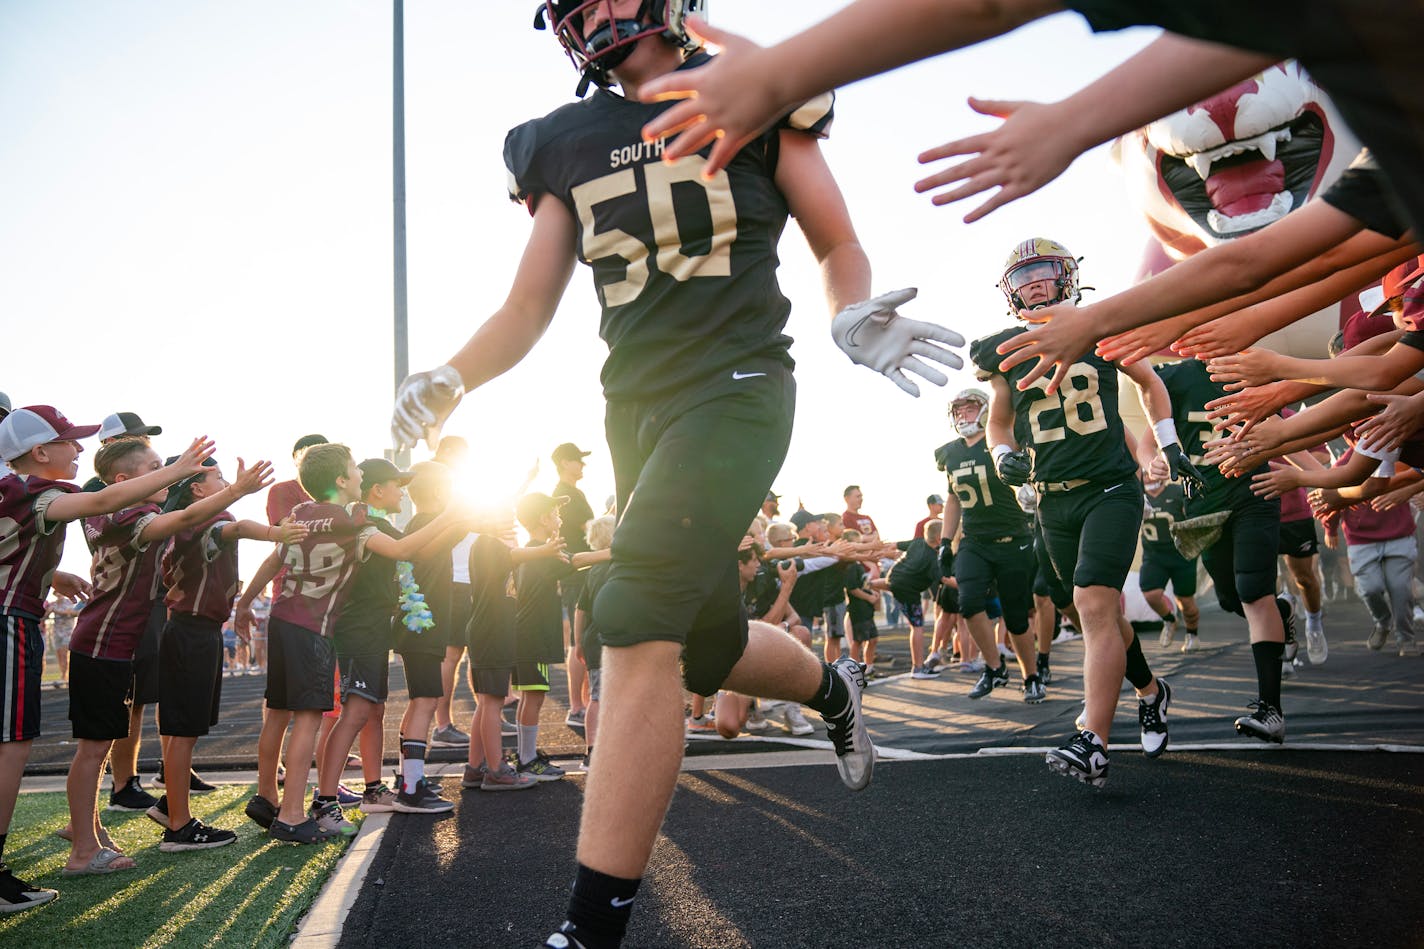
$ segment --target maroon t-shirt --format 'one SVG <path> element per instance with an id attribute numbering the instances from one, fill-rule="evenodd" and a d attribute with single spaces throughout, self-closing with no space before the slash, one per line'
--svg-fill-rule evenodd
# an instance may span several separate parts
<path id="1" fill-rule="evenodd" d="M 1377 543 L 1411 536 L 1415 529 L 1412 509 L 1408 504 L 1398 505 L 1385 511 L 1377 511 L 1367 502 L 1352 505 L 1342 511 L 1341 522 L 1347 545 Z M 1342 454 L 1336 466 L 1345 464 L 1354 454 L 1353 447 Z"/>
<path id="2" fill-rule="evenodd" d="M 221 622 L 228 620 L 239 585 L 237 539 L 225 544 L 221 538 L 224 525 L 236 522 L 234 516 L 225 510 L 201 525 L 181 531 L 174 536 L 162 559 L 163 580 L 168 587 L 165 603 L 171 613 L 189 613 Z"/>
<path id="3" fill-rule="evenodd" d="M 926 525 L 933 521 L 940 520 L 940 518 L 930 514 L 918 522 L 915 527 L 913 538 L 923 538 Z"/>
<path id="4" fill-rule="evenodd" d="M 274 484 L 269 490 L 266 505 L 266 514 L 270 524 L 276 526 L 293 511 L 297 505 L 312 500 L 296 479 Z"/>
<path id="5" fill-rule="evenodd" d="M 131 659 L 143 634 L 159 594 L 158 565 L 163 545 L 156 543 L 143 544 L 138 538 L 144 527 L 161 513 L 157 504 L 144 503 L 115 513 L 86 518 L 83 525 L 86 538 L 94 552 L 91 570 L 94 592 L 78 618 L 70 642 L 70 651 L 99 659 L 122 660 Z"/>
<path id="6" fill-rule="evenodd" d="M 280 587 L 272 606 L 271 617 L 302 627 L 323 636 L 329 636 L 350 589 L 355 570 L 366 557 L 365 543 L 379 529 L 367 520 L 366 505 L 357 503 L 346 509 L 333 503 L 309 501 L 298 505 L 291 513 L 292 520 L 307 527 L 309 535 L 301 541 L 280 547 L 284 567 Z"/>
<path id="7" fill-rule="evenodd" d="M 43 617 L 53 575 L 61 559 L 65 538 L 64 524 L 46 521 L 44 514 L 52 500 L 61 494 L 79 492 L 79 486 L 70 483 L 11 473 L 0 479 L 0 614 L 21 613 L 38 620 Z"/>
<path id="8" fill-rule="evenodd" d="M 858 530 L 863 536 L 873 533 L 878 533 L 875 523 L 871 517 L 862 513 L 847 511 L 842 514 L 842 520 L 844 528 Z"/>

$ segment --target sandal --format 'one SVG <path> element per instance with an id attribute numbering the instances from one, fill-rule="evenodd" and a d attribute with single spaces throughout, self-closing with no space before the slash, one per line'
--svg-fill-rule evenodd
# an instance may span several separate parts
<path id="1" fill-rule="evenodd" d="M 101 847 L 85 867 L 80 869 L 74 869 L 66 867 L 61 870 L 61 875 L 67 877 L 90 875 L 100 875 L 125 870 L 136 869 L 136 865 L 132 859 L 107 847 Z M 121 861 L 127 861 L 126 865 L 114 865 Z"/>

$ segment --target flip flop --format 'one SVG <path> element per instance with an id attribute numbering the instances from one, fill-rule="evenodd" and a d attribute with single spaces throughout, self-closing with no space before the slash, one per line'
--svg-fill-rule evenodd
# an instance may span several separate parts
<path id="1" fill-rule="evenodd" d="M 101 875 L 126 870 L 136 869 L 137 865 L 129 858 L 109 848 L 102 847 L 83 869 L 73 869 L 66 867 L 61 870 L 61 876 L 68 877 L 91 875 Z M 128 866 L 113 866 L 119 860 L 129 860 Z"/>
<path id="2" fill-rule="evenodd" d="M 112 839 L 106 830 L 98 838 L 101 846 L 112 850 L 122 855 L 124 852 Z M 72 843 L 73 839 L 73 834 L 67 827 L 63 827 L 53 833 L 59 838 Z"/>

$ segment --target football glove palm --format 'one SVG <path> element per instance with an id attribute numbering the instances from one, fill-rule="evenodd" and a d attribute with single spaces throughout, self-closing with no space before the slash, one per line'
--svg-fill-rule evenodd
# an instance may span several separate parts
<path id="1" fill-rule="evenodd" d="M 920 389 L 905 373 L 913 372 L 936 386 L 944 386 L 949 379 L 940 370 L 923 360 L 933 360 L 955 370 L 963 367 L 962 358 L 944 347 L 962 347 L 966 341 L 958 332 L 933 324 L 905 319 L 896 312 L 897 307 L 915 298 L 918 289 L 908 288 L 888 293 L 845 307 L 833 319 L 831 329 L 834 342 L 852 361 L 881 373 L 910 395 L 918 397 Z"/>
<path id="2" fill-rule="evenodd" d="M 996 471 L 1000 480 L 1006 485 L 1017 488 L 1027 483 L 1032 473 L 1032 461 L 1026 452 L 1020 450 L 1006 452 L 1000 455 L 996 463 Z"/>
<path id="3" fill-rule="evenodd" d="M 464 384 L 458 372 L 448 364 L 431 371 L 414 373 L 404 380 L 397 391 L 391 426 L 392 440 L 398 451 L 408 449 L 424 438 L 431 450 L 435 449 L 444 423 L 458 404 L 464 393 Z"/>

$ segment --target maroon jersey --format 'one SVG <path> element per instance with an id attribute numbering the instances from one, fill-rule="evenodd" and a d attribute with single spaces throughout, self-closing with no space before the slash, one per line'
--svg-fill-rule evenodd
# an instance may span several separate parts
<path id="1" fill-rule="evenodd" d="M 168 589 L 165 600 L 170 613 L 193 613 L 222 623 L 229 618 L 239 584 L 237 538 L 225 543 L 221 538 L 224 525 L 236 522 L 234 516 L 224 510 L 202 525 L 181 531 L 174 536 L 162 557 L 162 578 Z"/>
<path id="2" fill-rule="evenodd" d="M 365 542 L 379 529 L 368 521 L 365 504 L 352 504 L 349 510 L 332 503 L 309 501 L 296 506 L 291 513 L 293 522 L 305 525 L 310 533 L 296 544 L 281 545 L 283 568 L 280 588 L 272 605 L 271 616 L 328 637 L 350 590 L 355 570 L 366 557 Z"/>
<path id="3" fill-rule="evenodd" d="M 117 513 L 86 518 L 83 524 L 86 538 L 94 550 L 92 573 L 93 594 L 80 614 L 71 638 L 70 651 L 101 659 L 132 659 L 158 596 L 158 563 L 162 550 L 162 544 L 141 544 L 139 537 L 144 527 L 161 512 L 156 504 L 144 503 Z"/>
<path id="4" fill-rule="evenodd" d="M 266 505 L 266 512 L 270 524 L 276 526 L 294 510 L 297 505 L 312 500 L 296 479 L 274 484 L 269 490 Z"/>
<path id="5" fill-rule="evenodd" d="M 0 614 L 23 613 L 37 620 L 43 617 L 51 580 L 61 558 L 65 537 L 64 524 L 46 521 L 44 514 L 52 500 L 61 494 L 80 491 L 78 485 L 11 473 L 0 479 Z"/>

